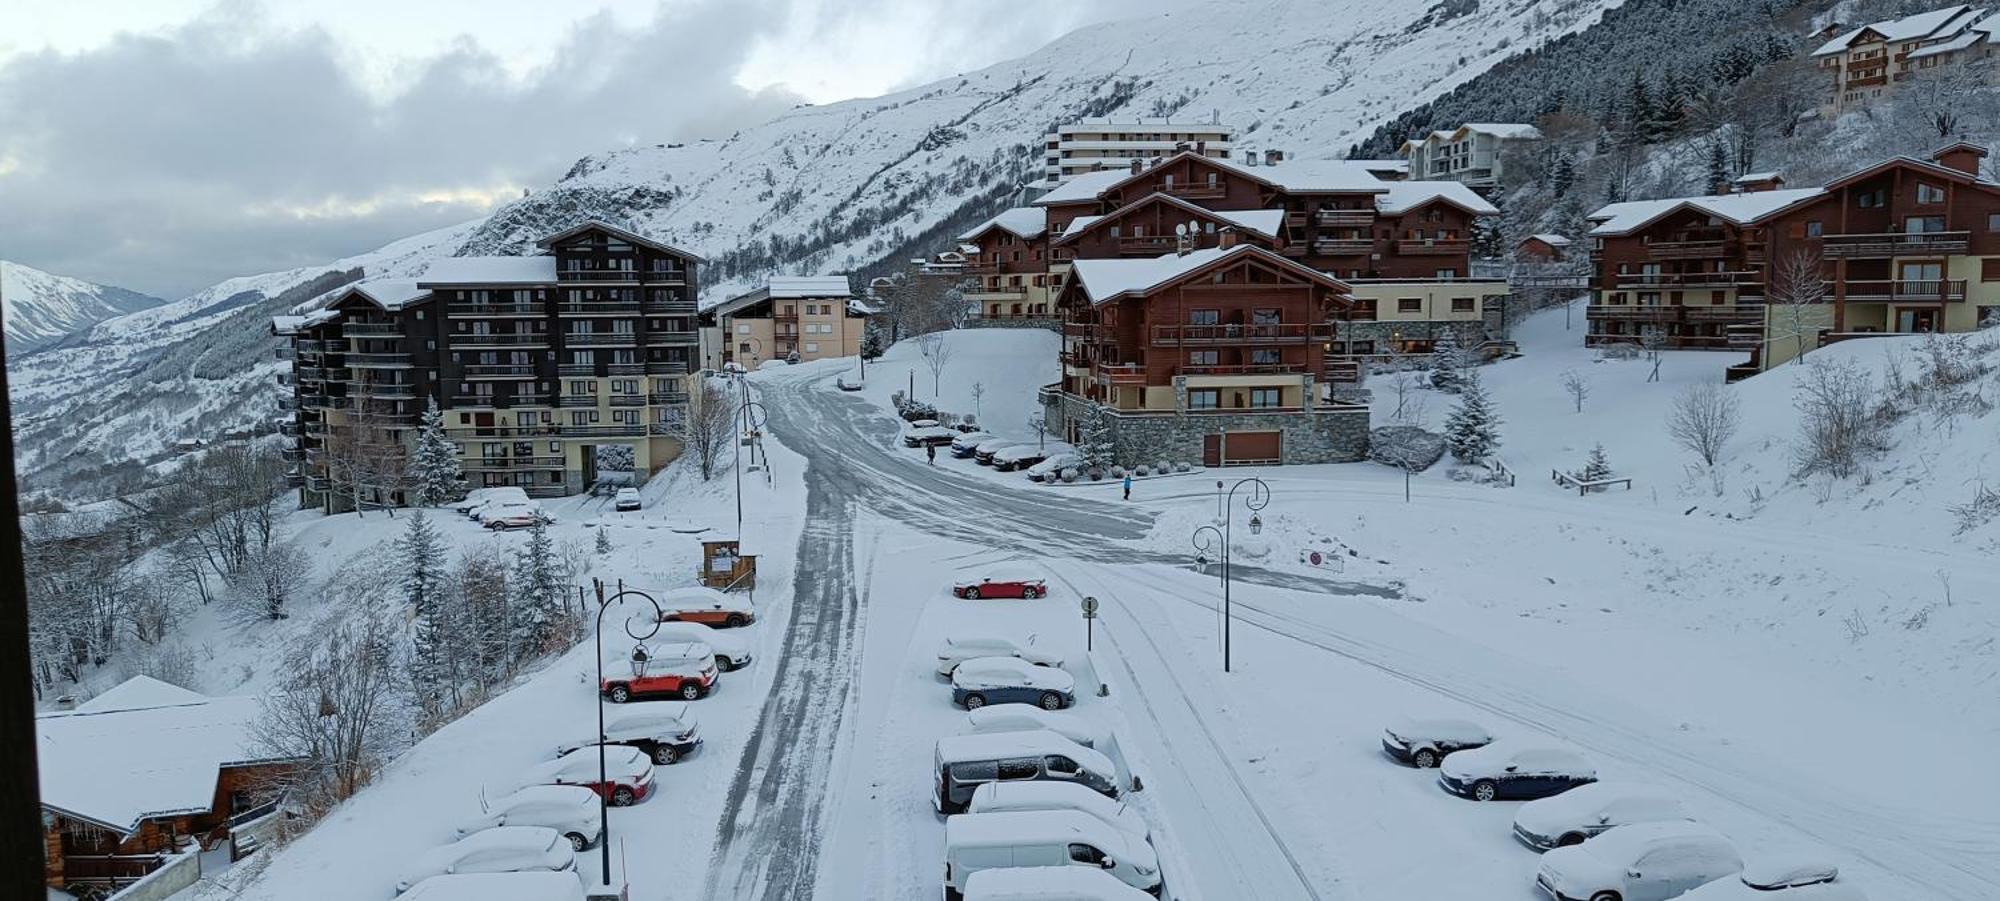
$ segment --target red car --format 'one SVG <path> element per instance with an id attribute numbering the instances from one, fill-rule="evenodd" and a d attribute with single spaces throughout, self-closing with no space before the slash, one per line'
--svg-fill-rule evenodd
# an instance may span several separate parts
<path id="1" fill-rule="evenodd" d="M 675 659 L 652 660 L 643 665 L 633 664 L 627 674 L 607 675 L 600 687 L 601 695 L 615 704 L 648 697 L 670 697 L 685 700 L 699 699 L 710 693 L 717 679 L 717 670 L 711 656 L 701 660 Z"/>
<path id="2" fill-rule="evenodd" d="M 574 785 L 588 788 L 605 798 L 611 806 L 627 806 L 648 797 L 653 786 L 653 766 L 647 755 L 637 748 L 621 745 L 610 745 L 605 747 L 604 780 L 599 779 L 599 762 L 597 753 L 567 755 L 532 767 L 523 778 L 522 785 Z"/>
<path id="3" fill-rule="evenodd" d="M 955 596 L 967 599 L 992 598 L 1014 598 L 1033 599 L 1047 596 L 1046 580 L 1037 574 L 1009 572 L 991 575 L 975 580 L 962 580 L 955 582 L 952 591 Z"/>

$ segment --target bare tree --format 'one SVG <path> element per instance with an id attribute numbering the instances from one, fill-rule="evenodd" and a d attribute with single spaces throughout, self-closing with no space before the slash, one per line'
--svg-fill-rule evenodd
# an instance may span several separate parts
<path id="1" fill-rule="evenodd" d="M 277 541 L 253 552 L 232 580 L 232 588 L 238 603 L 258 618 L 275 620 L 287 617 L 287 605 L 302 589 L 311 569 L 311 561 L 307 554 L 295 545 L 284 541 Z"/>
<path id="2" fill-rule="evenodd" d="M 720 455 L 734 437 L 736 412 L 725 389 L 704 378 L 690 395 L 688 403 L 681 409 L 670 409 L 663 417 L 664 432 L 682 443 L 684 453 L 692 454 L 704 481 L 711 479 L 717 474 Z"/>
<path id="3" fill-rule="evenodd" d="M 927 369 L 933 376 L 934 397 L 940 396 L 941 390 L 941 375 L 952 359 L 953 347 L 943 331 L 934 331 L 921 335 L 917 340 L 919 353 Z"/>
<path id="4" fill-rule="evenodd" d="M 407 450 L 396 434 L 363 415 L 329 428 L 323 451 L 326 474 L 333 492 L 346 496 L 358 516 L 371 508 L 386 509 L 393 517 L 393 494 L 403 486 L 407 470 Z"/>
<path id="5" fill-rule="evenodd" d="M 1817 343 L 1821 313 L 1826 297 L 1826 284 L 1821 256 L 1817 251 L 1800 249 L 1787 254 L 1780 260 L 1771 276 L 1769 299 L 1772 306 L 1769 317 L 1774 332 L 1765 336 L 1768 343 L 1790 338 L 1795 344 L 1795 360 L 1802 360 L 1808 351 L 1807 340 L 1809 336 Z"/>
<path id="6" fill-rule="evenodd" d="M 1733 438 L 1740 424 L 1739 400 L 1723 386 L 1711 383 L 1689 385 L 1675 400 L 1668 417 L 1668 432 L 1676 442 L 1700 458 L 1706 466 L 1714 466 L 1728 442 Z"/>
<path id="7" fill-rule="evenodd" d="M 1578 371 L 1574 369 L 1567 369 L 1562 375 L 1562 385 L 1566 393 L 1572 398 L 1575 412 L 1579 413 L 1583 412 L 1584 403 L 1590 392 L 1590 386 L 1587 379 Z"/>
<path id="8" fill-rule="evenodd" d="M 294 798 L 307 810 L 307 823 L 366 785 L 396 746 L 397 718 L 404 708 L 395 658 L 396 631 L 377 603 L 370 603 L 348 618 L 290 648 L 282 670 L 288 674 L 276 690 L 264 698 L 262 715 L 254 728 L 258 741 L 271 756 L 304 758 L 304 762 L 293 775 Z"/>
<path id="9" fill-rule="evenodd" d="M 1871 378 L 1851 360 L 1817 361 L 1808 364 L 1796 390 L 1795 405 L 1800 412 L 1801 441 L 1794 453 L 1800 476 L 1822 473 L 1834 478 L 1845 478 L 1857 472 L 1865 456 L 1886 449 L 1879 422 L 1870 407 L 1875 394 Z"/>
<path id="10" fill-rule="evenodd" d="M 1962 135 L 1972 130 L 1984 131 L 1993 125 L 1995 108 L 1987 82 L 1988 63 L 1969 54 L 1967 58 L 1912 75 L 1898 90 L 1891 104 L 1892 119 L 1901 125 L 1911 145 L 1922 146 Z"/>

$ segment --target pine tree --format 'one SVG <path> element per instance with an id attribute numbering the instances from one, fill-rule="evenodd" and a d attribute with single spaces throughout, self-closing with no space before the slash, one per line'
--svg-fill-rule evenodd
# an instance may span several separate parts
<path id="1" fill-rule="evenodd" d="M 1587 482 L 1602 480 L 1612 477 L 1613 473 L 1603 446 L 1600 442 L 1595 445 L 1587 458 L 1585 465 L 1577 475 L 1579 479 Z"/>
<path id="2" fill-rule="evenodd" d="M 467 489 L 460 464 L 458 447 L 444 431 L 442 413 L 433 398 L 421 419 L 416 449 L 410 460 L 408 481 L 415 486 L 414 497 L 418 506 L 435 506 L 464 496 Z"/>
<path id="3" fill-rule="evenodd" d="M 595 544 L 595 552 L 601 556 L 607 556 L 612 552 L 613 546 L 604 527 L 600 525 L 596 531 Z"/>
<path id="4" fill-rule="evenodd" d="M 516 659 L 532 656 L 546 649 L 555 637 L 565 593 L 554 548 L 544 520 L 538 517 L 529 532 L 527 542 L 516 559 L 512 576 L 512 645 Z"/>
<path id="5" fill-rule="evenodd" d="M 1574 184 L 1576 173 L 1574 159 L 1566 149 L 1557 153 L 1551 167 L 1550 182 L 1553 195 L 1559 197 L 1566 194 Z"/>
<path id="6" fill-rule="evenodd" d="M 1114 463 L 1115 445 L 1112 433 L 1112 426 L 1108 409 L 1102 403 L 1092 403 L 1085 412 L 1079 425 L 1079 439 L 1078 451 L 1083 459 L 1085 468 L 1108 468 Z"/>
<path id="7" fill-rule="evenodd" d="M 870 321 L 864 327 L 859 353 L 864 360 L 874 360 L 882 356 L 885 349 L 882 331 Z"/>
<path id="8" fill-rule="evenodd" d="M 449 625 L 444 607 L 445 558 L 441 538 L 420 506 L 409 519 L 404 533 L 394 544 L 396 564 L 403 596 L 412 616 L 410 665 L 412 681 L 423 704 L 432 711 L 439 709 L 445 693 L 457 691 L 446 646 Z"/>
<path id="9" fill-rule="evenodd" d="M 1710 151 L 1707 169 L 1710 190 L 1719 193 L 1725 191 L 1731 180 L 1729 161 L 1726 149 L 1722 141 L 1714 140 L 1710 142 Z"/>
<path id="10" fill-rule="evenodd" d="M 1468 365 L 1454 329 L 1446 328 L 1434 343 L 1432 368 L 1430 377 L 1432 386 L 1441 391 L 1458 392 L 1466 379 L 1465 372 Z"/>
<path id="11" fill-rule="evenodd" d="M 1460 389 L 1459 401 L 1447 418 L 1445 425 L 1445 441 L 1454 458 L 1467 464 L 1480 462 L 1500 446 L 1498 427 L 1502 422 L 1492 404 L 1490 397 L 1478 378 L 1477 372 L 1468 372 Z"/>
<path id="12" fill-rule="evenodd" d="M 1651 92 L 1644 80 L 1642 73 L 1635 69 L 1626 102 L 1626 137 L 1624 143 L 1628 146 L 1653 142 L 1657 135 L 1659 114 Z"/>

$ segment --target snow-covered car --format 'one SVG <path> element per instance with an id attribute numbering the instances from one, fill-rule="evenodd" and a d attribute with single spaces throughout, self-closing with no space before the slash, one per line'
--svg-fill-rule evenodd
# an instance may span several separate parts
<path id="1" fill-rule="evenodd" d="M 1047 729 L 1028 732 L 950 736 L 936 740 L 934 759 L 933 806 L 942 814 L 962 813 L 969 807 L 973 793 L 981 786 L 994 782 L 1054 781 L 1080 784 L 1095 792 L 1114 798 L 1119 795 L 1117 766 L 1105 754 L 1080 746 Z"/>
<path id="2" fill-rule="evenodd" d="M 1075 679 L 1062 669 L 1036 665 L 1015 657 L 982 657 L 965 661 L 956 668 L 952 677 L 954 703 L 971 711 L 991 703 L 1029 703 L 1047 710 L 1056 710 L 1073 706 Z"/>
<path id="3" fill-rule="evenodd" d="M 1022 812 L 953 815 L 947 819 L 945 829 L 945 898 L 957 901 L 971 879 L 982 870 L 1028 866 L 1065 866 L 1093 868 L 1112 875 L 1130 886 L 1151 893 L 1160 891 L 1159 862 L 1151 846 L 1087 815 L 1072 811 L 1028 811 Z"/>
<path id="4" fill-rule="evenodd" d="M 1059 667 L 1064 663 L 1061 655 L 1038 644 L 1038 636 L 1032 633 L 1020 638 L 997 635 L 968 635 L 948 636 L 940 643 L 938 673 L 948 678 L 963 661 L 981 657 L 1000 656 L 1016 657 L 1040 666 Z"/>
<path id="5" fill-rule="evenodd" d="M 417 884 L 402 897 L 400 901 L 584 901 L 583 884 L 575 874 L 563 872 L 517 872 L 513 873 L 480 873 L 433 876 Z"/>
<path id="6" fill-rule="evenodd" d="M 483 801 L 484 811 L 481 815 L 461 823 L 454 829 L 454 837 L 462 839 L 479 831 L 504 826 L 539 826 L 554 829 L 565 836 L 577 851 L 596 843 L 600 835 L 601 822 L 596 793 L 579 786 L 533 785 L 489 802 Z"/>
<path id="7" fill-rule="evenodd" d="M 1595 767 L 1581 754 L 1572 750 L 1517 741 L 1501 741 L 1479 748 L 1462 751 L 1447 756 L 1440 765 L 1439 784 L 1446 792 L 1479 801 L 1502 799 L 1533 799 L 1557 795 L 1576 787 L 1597 781 Z"/>
<path id="8" fill-rule="evenodd" d="M 952 594 L 956 597 L 967 599 L 994 598 L 1015 598 L 1034 599 L 1047 595 L 1046 579 L 1037 572 L 1024 569 L 1002 569 L 980 577 L 955 581 L 952 587 Z"/>
<path id="9" fill-rule="evenodd" d="M 752 662 L 751 643 L 739 633 L 723 629 L 716 629 L 696 622 L 662 622 L 653 639 L 664 642 L 701 642 L 710 646 L 715 663 L 720 671 L 729 672 L 741 669 Z"/>
<path id="10" fill-rule="evenodd" d="M 527 504 L 531 501 L 524 489 L 514 486 L 496 486 L 471 490 L 464 501 L 460 502 L 453 507 L 476 521 L 480 521 L 482 512 L 489 506 L 497 506 L 513 503 Z"/>
<path id="11" fill-rule="evenodd" d="M 1042 461 L 1046 456 L 1039 443 L 1022 443 L 1000 449 L 994 453 L 991 459 L 993 467 L 999 471 L 1013 471 L 1030 467 Z"/>
<path id="12" fill-rule="evenodd" d="M 450 844 L 424 852 L 404 873 L 395 887 L 399 895 L 427 878 L 440 875 L 464 873 L 508 873 L 528 871 L 547 871 L 566 872 L 575 869 L 575 850 L 567 838 L 554 829 L 537 826 L 504 826 L 478 832 Z"/>
<path id="13" fill-rule="evenodd" d="M 1035 705 L 1018 703 L 998 703 L 968 711 L 966 723 L 960 734 L 984 734 L 1039 730 L 1044 729 L 1056 732 L 1084 747 L 1096 747 L 1106 743 L 1106 732 L 1073 713 L 1045 710 Z"/>
<path id="14" fill-rule="evenodd" d="M 934 418 L 925 418 L 910 419 L 907 424 L 912 428 L 925 428 L 936 427 L 941 425 L 940 421 Z"/>
<path id="15" fill-rule="evenodd" d="M 912 428 L 904 433 L 902 440 L 905 447 L 942 446 L 951 444 L 961 433 L 949 427 L 935 426 Z"/>
<path id="16" fill-rule="evenodd" d="M 668 697 L 689 701 L 706 697 L 715 687 L 718 672 L 711 656 L 672 655 L 659 659 L 649 659 L 643 662 L 628 660 L 617 663 L 620 668 L 615 670 L 608 666 L 600 686 L 600 696 L 617 704 L 654 697 Z"/>
<path id="17" fill-rule="evenodd" d="M 614 497 L 613 505 L 615 511 L 620 512 L 636 511 L 642 509 L 642 499 L 637 489 L 632 487 L 619 488 Z"/>
<path id="18" fill-rule="evenodd" d="M 702 742 L 698 722 L 687 702 L 669 702 L 631 710 L 623 710 L 606 717 L 602 744 L 636 748 L 648 755 L 655 765 L 671 765 L 695 752 Z M 591 737 L 569 741 L 557 746 L 555 755 L 559 757 L 597 747 L 598 738 Z"/>
<path id="19" fill-rule="evenodd" d="M 489 504 L 481 509 L 478 519 L 484 527 L 490 530 L 508 530 L 533 527 L 537 520 L 546 524 L 555 523 L 555 518 L 549 514 L 537 503 L 530 502 L 524 503 L 509 502 L 500 504 Z"/>
<path id="20" fill-rule="evenodd" d="M 1481 747 L 1493 742 L 1493 737 L 1488 730 L 1476 723 L 1460 719 L 1435 717 L 1401 717 L 1389 723 L 1385 729 L 1382 742 L 1385 753 L 1399 761 L 1420 768 L 1432 768 L 1453 752 Z"/>
<path id="21" fill-rule="evenodd" d="M 962 433 L 952 441 L 950 448 L 951 456 L 959 458 L 967 458 L 973 456 L 979 442 L 996 437 L 993 433 L 982 430 Z"/>
<path id="22" fill-rule="evenodd" d="M 646 754 L 635 748 L 619 746 L 606 749 L 604 777 L 600 781 L 598 754 L 572 754 L 532 766 L 522 776 L 520 785 L 569 785 L 585 787 L 605 798 L 613 806 L 628 806 L 647 797 L 653 785 L 653 766 Z"/>
<path id="23" fill-rule="evenodd" d="M 663 610 L 662 622 L 681 621 L 722 628 L 735 628 L 749 625 L 757 620 L 754 607 L 747 596 L 726 593 L 707 587 L 688 587 L 669 591 L 659 599 Z"/>
<path id="24" fill-rule="evenodd" d="M 1580 786 L 1556 796 L 1527 802 L 1517 811 L 1513 827 L 1516 838 L 1531 848 L 1542 850 L 1573 845 L 1615 827 L 1634 823 L 1692 819 L 1678 798 L 1656 786 L 1623 782 L 1598 782 Z"/>
<path id="25" fill-rule="evenodd" d="M 1555 901 L 1663 901 L 1681 896 L 1705 884 L 1739 873 L 1744 868 L 1742 859 L 1729 840 L 1710 827 L 1688 820 L 1621 825 L 1575 846 L 1557 848 L 1544 854 L 1536 879 L 1537 888 Z"/>
<path id="26" fill-rule="evenodd" d="M 1086 813 L 1135 837 L 1140 841 L 1150 841 L 1149 824 L 1140 813 L 1124 802 L 1110 798 L 1081 784 L 1070 782 L 1038 780 L 1032 781 L 986 783 L 975 789 L 967 809 L 968 813 L 984 813 L 1035 810 L 1072 810 Z"/>
<path id="27" fill-rule="evenodd" d="M 1839 879 L 1838 868 L 1829 862 L 1781 857 L 1749 861 L 1739 874 L 1718 879 L 1681 896 L 1679 901 L 1867 901 L 1866 895 L 1858 888 Z"/>
<path id="28" fill-rule="evenodd" d="M 1024 866 L 998 867 L 974 871 L 965 881 L 962 901 L 1152 901 L 1153 895 L 1129 885 L 1104 870 L 1068 865 L 1064 866 Z"/>
<path id="29" fill-rule="evenodd" d="M 1002 450 L 1022 444 L 1018 440 L 1004 437 L 997 437 L 984 440 L 975 446 L 974 459 L 980 465 L 993 465 L 994 456 Z"/>
<path id="30" fill-rule="evenodd" d="M 1066 451 L 1051 454 L 1027 469 L 1027 476 L 1030 480 L 1040 482 L 1057 480 L 1064 469 L 1081 466 L 1085 460 L 1080 454 Z"/>

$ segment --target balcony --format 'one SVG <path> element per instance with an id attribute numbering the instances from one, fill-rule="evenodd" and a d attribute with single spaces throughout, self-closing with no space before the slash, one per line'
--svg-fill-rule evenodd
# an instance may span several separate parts
<path id="1" fill-rule="evenodd" d="M 1177 248 L 1177 237 L 1172 235 L 1126 235 L 1118 238 L 1118 252 L 1126 255 L 1149 256 L 1159 256 L 1175 252 Z"/>
<path id="2" fill-rule="evenodd" d="M 467 459 L 463 467 L 469 471 L 481 471 L 535 469 L 560 469 L 566 464 L 563 456 L 538 456 L 492 457 L 481 456 Z"/>
<path id="3" fill-rule="evenodd" d="M 560 427 L 550 424 L 530 426 L 498 426 L 447 428 L 446 434 L 455 439 L 501 438 L 544 438 L 560 435 Z M 487 398 L 489 407 L 491 398 Z"/>
<path id="4" fill-rule="evenodd" d="M 416 388 L 414 384 L 381 382 L 357 381 L 349 384 L 348 389 L 350 396 L 357 398 L 393 400 L 402 399 L 414 399 L 416 395 Z"/>
<path id="5" fill-rule="evenodd" d="M 299 366 L 294 374 L 300 384 L 322 382 L 326 380 L 326 370 L 317 366 Z"/>
<path id="6" fill-rule="evenodd" d="M 1667 287 L 1672 288 L 1726 288 L 1744 285 L 1762 285 L 1764 275 L 1761 271 L 1725 271 L 1720 272 L 1664 273 L 1628 273 L 1615 276 L 1617 287 L 1622 289 Z"/>
<path id="7" fill-rule="evenodd" d="M 655 300 L 649 299 L 642 302 L 642 311 L 648 315 L 656 315 L 686 317 L 698 315 L 697 303 L 692 300 Z"/>
<path id="8" fill-rule="evenodd" d="M 1062 327 L 1062 333 L 1065 338 L 1074 338 L 1089 341 L 1100 341 L 1109 340 L 1108 335 L 1100 325 L 1093 323 L 1065 323 Z"/>
<path id="9" fill-rule="evenodd" d="M 630 347 L 639 344 L 636 332 L 572 332 L 563 334 L 564 345 L 572 347 Z"/>
<path id="10" fill-rule="evenodd" d="M 448 334 L 448 343 L 455 347 L 529 347 L 544 348 L 548 346 L 549 338 L 548 332 L 536 332 L 518 333 Z"/>
<path id="11" fill-rule="evenodd" d="M 1178 374 L 1188 376 L 1218 376 L 1280 374 L 1300 374 L 1306 371 L 1306 365 L 1293 363 L 1257 364 L 1205 365 L 1194 365 L 1179 367 Z"/>
<path id="12" fill-rule="evenodd" d="M 591 378 L 597 376 L 597 366 L 593 363 L 564 363 L 557 366 L 558 376 L 565 377 Z"/>
<path id="13" fill-rule="evenodd" d="M 1847 258 L 1890 257 L 1902 255 L 1936 255 L 1965 253 L 1969 245 L 1969 231 L 1940 231 L 1917 233 L 1887 233 L 1827 235 L 1822 238 L 1822 254 L 1829 259 Z"/>
<path id="14" fill-rule="evenodd" d="M 407 369 L 412 367 L 411 355 L 407 353 L 351 353 L 346 356 L 347 367 L 355 369 Z"/>
<path id="15" fill-rule="evenodd" d="M 1139 364 L 1105 364 L 1097 367 L 1097 378 L 1102 383 L 1115 386 L 1124 385 L 1146 385 L 1147 375 L 1144 367 Z"/>
<path id="16" fill-rule="evenodd" d="M 342 334 L 347 338 L 400 338 L 403 334 L 403 326 L 392 323 L 348 322 L 342 325 Z"/>
<path id="17" fill-rule="evenodd" d="M 965 293 L 966 298 L 975 302 L 992 301 L 1024 301 L 1028 290 L 1024 287 L 1003 287 L 992 288 L 983 287 Z"/>
<path id="18" fill-rule="evenodd" d="M 534 365 L 508 364 L 469 364 L 462 367 L 462 377 L 469 380 L 498 379 L 532 379 L 537 375 Z"/>
<path id="19" fill-rule="evenodd" d="M 1688 240 L 1653 242 L 1646 245 L 1649 256 L 1656 259 L 1701 259 L 1722 258 L 1730 256 L 1735 247 L 1734 242 L 1721 239 Z"/>
<path id="20" fill-rule="evenodd" d="M 1396 252 L 1400 255 L 1408 256 L 1429 255 L 1468 255 L 1470 250 L 1469 242 L 1464 240 L 1423 239 L 1421 240 L 1399 240 L 1396 245 Z"/>
<path id="21" fill-rule="evenodd" d="M 450 303 L 446 308 L 447 318 L 499 318 L 522 317 L 544 317 L 548 312 L 544 304 L 538 302 L 520 303 Z"/>
<path id="22" fill-rule="evenodd" d="M 1378 214 L 1372 210 L 1342 210 L 1322 209 L 1314 212 L 1314 222 L 1321 227 L 1373 227 Z"/>
<path id="23" fill-rule="evenodd" d="M 1850 302 L 1937 303 L 1963 302 L 1966 297 L 1966 280 L 1900 280 L 1864 281 L 1848 280 L 1845 284 L 1845 299 Z M 1838 283 L 1828 283 L 1826 299 L 1831 302 L 1838 288 Z"/>
<path id="24" fill-rule="evenodd" d="M 1733 348 L 1748 349 L 1757 347 L 1763 343 L 1764 337 L 1764 329 L 1762 325 L 1731 325 L 1724 328 L 1728 346 Z"/>
<path id="25" fill-rule="evenodd" d="M 317 492 L 326 492 L 332 490 L 332 482 L 328 477 L 316 475 L 306 476 L 305 483 L 305 487 L 309 490 Z"/>
<path id="26" fill-rule="evenodd" d="M 674 376 L 687 374 L 691 371 L 690 362 L 683 360 L 652 360 L 645 363 L 645 372 L 649 375 L 665 375 Z"/>
<path id="27" fill-rule="evenodd" d="M 347 340 L 341 339 L 324 339 L 322 343 L 324 353 L 329 354 L 344 354 L 350 350 L 350 344 Z"/>
<path id="28" fill-rule="evenodd" d="M 639 436 L 646 434 L 646 426 L 639 424 L 614 424 L 610 425 L 580 426 L 563 425 L 559 427 L 559 434 L 566 438 L 595 437 L 616 437 Z"/>
<path id="29" fill-rule="evenodd" d="M 324 381 L 335 383 L 344 383 L 352 380 L 352 371 L 346 365 L 335 367 L 329 367 L 324 370 Z"/>
<path id="30" fill-rule="evenodd" d="M 646 369 L 645 364 L 633 362 L 616 362 L 607 364 L 606 368 L 608 375 L 615 377 L 624 376 L 636 376 L 645 374 Z"/>
<path id="31" fill-rule="evenodd" d="M 1194 198 L 1221 198 L 1227 195 L 1226 187 L 1219 182 L 1211 184 L 1205 183 L 1185 183 L 1162 181 L 1154 186 L 1153 190 L 1183 199 Z"/>
<path id="32" fill-rule="evenodd" d="M 274 358 L 278 360 L 294 360 L 296 355 L 294 348 L 287 346 L 274 347 Z"/>
<path id="33" fill-rule="evenodd" d="M 1764 307 L 1757 305 L 1717 305 L 1715 306 L 1685 306 L 1685 320 L 1691 323 L 1739 322 L 1745 320 L 1761 320 L 1764 314 Z"/>
<path id="34" fill-rule="evenodd" d="M 699 344 L 699 333 L 693 330 L 649 330 L 646 337 L 646 344 L 654 346 L 693 346 Z"/>
<path id="35" fill-rule="evenodd" d="M 687 392 L 654 392 L 646 396 L 648 404 L 656 406 L 667 406 L 687 404 L 690 398 Z"/>
<path id="36" fill-rule="evenodd" d="M 631 316 L 640 314 L 643 305 L 638 301 L 616 301 L 601 300 L 597 301 L 566 301 L 558 304 L 558 312 L 565 316 Z"/>
<path id="37" fill-rule="evenodd" d="M 324 394 L 315 392 L 302 392 L 295 397 L 294 402 L 301 410 L 311 410 L 322 409 L 326 407 L 328 398 Z"/>
<path id="38" fill-rule="evenodd" d="M 488 394 L 456 394 L 449 397 L 452 408 L 493 408 L 512 405 L 511 403 L 503 404 L 496 404 L 496 395 Z M 454 434 L 461 430 L 447 430 Z M 517 400 L 523 399 L 516 395 Z"/>
<path id="39" fill-rule="evenodd" d="M 277 403 L 278 409 L 287 412 L 296 410 L 299 406 L 298 401 L 291 397 L 279 396 Z"/>
<path id="40" fill-rule="evenodd" d="M 1372 253 L 1374 246 L 1373 239 L 1347 239 L 1317 238 L 1312 241 L 1312 252 L 1317 255 L 1360 255 Z"/>
<path id="41" fill-rule="evenodd" d="M 1652 323 L 1664 323 L 1680 321 L 1683 308 L 1677 307 L 1644 305 L 1640 306 L 1625 306 L 1592 304 L 1586 308 L 1586 320 Z"/>
<path id="42" fill-rule="evenodd" d="M 580 395 L 564 394 L 559 397 L 559 406 L 566 408 L 591 408 L 598 406 L 598 397 L 593 394 Z"/>
<path id="43" fill-rule="evenodd" d="M 281 459 L 286 462 L 293 463 L 303 462 L 305 455 L 305 451 L 301 448 L 294 446 L 281 448 L 279 452 Z"/>
<path id="44" fill-rule="evenodd" d="M 608 397 L 609 405 L 613 407 L 638 407 L 646 405 L 646 395 L 613 394 Z"/>
<path id="45" fill-rule="evenodd" d="M 1210 344 L 1300 344 L 1331 339 L 1331 328 L 1324 324 L 1229 324 L 1216 325 L 1155 326 L 1152 331 L 1152 345 L 1167 346 Z"/>
<path id="46" fill-rule="evenodd" d="M 299 354 L 318 354 L 322 352 L 324 347 L 324 341 L 317 339 L 295 339 L 292 346 L 294 351 Z"/>
<path id="47" fill-rule="evenodd" d="M 285 420 L 277 423 L 278 432 L 282 435 L 288 437 L 297 437 L 302 433 L 298 422 L 291 420 Z"/>
<path id="48" fill-rule="evenodd" d="M 688 280 L 687 269 L 679 267 L 648 269 L 643 277 L 647 283 L 656 284 L 686 284 Z"/>
<path id="49" fill-rule="evenodd" d="M 570 268 L 557 271 L 558 282 L 583 282 L 606 283 L 636 282 L 638 278 L 638 270 L 631 268 L 604 268 L 600 269 L 578 268 Z"/>

